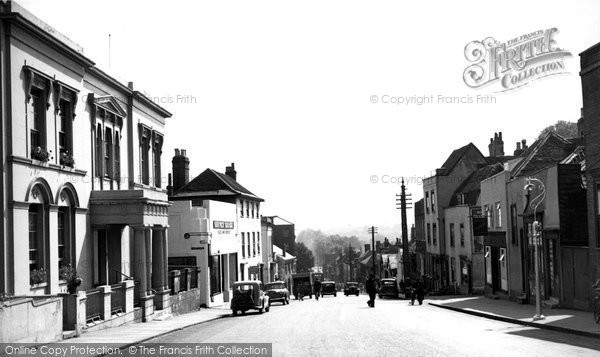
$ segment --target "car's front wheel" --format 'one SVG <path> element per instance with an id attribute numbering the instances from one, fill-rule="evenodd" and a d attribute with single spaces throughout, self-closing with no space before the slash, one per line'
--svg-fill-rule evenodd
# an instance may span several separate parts
<path id="1" fill-rule="evenodd" d="M 232 313 L 233 316 L 236 316 L 237 314 L 237 310 L 233 310 Z"/>

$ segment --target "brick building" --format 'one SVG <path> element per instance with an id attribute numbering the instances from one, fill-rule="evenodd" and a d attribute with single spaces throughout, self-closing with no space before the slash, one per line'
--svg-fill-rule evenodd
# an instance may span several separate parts
<path id="1" fill-rule="evenodd" d="M 593 282 L 600 278 L 600 42 L 582 52 L 580 57 L 583 104 L 581 126 L 584 138 L 586 163 L 586 173 L 588 232 L 589 273 L 583 280 L 591 297 L 593 293 L 591 286 Z"/>

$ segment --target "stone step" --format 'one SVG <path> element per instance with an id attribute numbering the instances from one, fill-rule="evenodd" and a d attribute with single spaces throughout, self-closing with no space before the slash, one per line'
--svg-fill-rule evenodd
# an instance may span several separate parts
<path id="1" fill-rule="evenodd" d="M 76 337 L 76 331 L 74 330 L 64 330 L 63 333 L 63 338 L 64 340 L 69 339 L 75 337 Z"/>

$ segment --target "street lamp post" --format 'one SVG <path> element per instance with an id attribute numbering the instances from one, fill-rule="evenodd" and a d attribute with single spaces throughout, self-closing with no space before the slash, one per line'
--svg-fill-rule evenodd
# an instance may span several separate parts
<path id="1" fill-rule="evenodd" d="M 535 279 L 536 309 L 535 314 L 533 317 L 533 321 L 542 320 L 546 318 L 542 315 L 541 299 L 540 276 L 540 255 L 539 248 L 541 244 L 541 225 L 537 218 L 536 212 L 539 205 L 545 199 L 546 191 L 544 183 L 540 180 L 536 178 L 528 177 L 527 180 L 527 184 L 524 188 L 527 192 L 528 203 L 533 210 L 534 216 L 534 220 L 531 231 L 529 233 L 532 238 L 534 247 Z M 530 200 L 531 193 L 536 187 L 540 190 L 539 194 Z"/>

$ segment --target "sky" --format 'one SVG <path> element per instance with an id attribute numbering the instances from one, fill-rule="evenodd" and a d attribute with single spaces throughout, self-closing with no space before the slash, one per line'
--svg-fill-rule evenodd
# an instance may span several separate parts
<path id="1" fill-rule="evenodd" d="M 505 1 L 501 2 L 463 1 L 325 1 L 105 1 L 20 0 L 25 8 L 83 47 L 86 55 L 105 71 L 125 83 L 132 80 L 137 88 L 174 114 L 166 125 L 162 172 L 171 172 L 171 160 L 175 148 L 187 149 L 192 177 L 209 167 L 222 172 L 234 161 L 240 183 L 264 200 L 262 215 L 278 215 L 296 223 L 297 232 L 308 227 L 333 233 L 355 228 L 366 232 L 366 226 L 398 226 L 401 214 L 395 208 L 395 194 L 400 192 L 399 177 L 407 179 L 407 189 L 415 201 L 423 197 L 422 180 L 443 164 L 451 151 L 472 142 L 486 155 L 490 137 L 501 130 L 507 155 L 515 149 L 515 143 L 525 138 L 530 144 L 543 128 L 560 120 L 576 121 L 580 118 L 581 96 L 579 53 L 600 41 L 600 1 Z M 573 55 L 564 59 L 566 73 L 536 81 L 523 88 L 499 93 L 489 88 L 469 88 L 462 77 L 469 63 L 464 56 L 465 46 L 472 41 L 491 37 L 502 42 L 549 27 L 559 29 L 553 38 L 559 46 Z M 390 103 L 397 98 L 432 97 L 431 103 Z M 477 95 L 494 97 L 490 103 L 477 103 Z M 455 102 L 454 98 L 471 98 L 472 103 Z M 409 226 L 414 212 L 409 211 Z"/>

